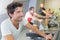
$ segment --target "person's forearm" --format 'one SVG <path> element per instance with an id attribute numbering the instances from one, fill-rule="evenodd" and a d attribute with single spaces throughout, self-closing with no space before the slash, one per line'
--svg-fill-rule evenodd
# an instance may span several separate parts
<path id="1" fill-rule="evenodd" d="M 34 27 L 30 24 L 29 23 L 25 26 L 30 29 L 36 33 L 44 37 L 45 38 L 46 38 L 46 34 L 41 31 L 36 27 Z"/>
<path id="2" fill-rule="evenodd" d="M 37 17 L 33 16 L 32 19 L 39 21 L 39 19 Z"/>
<path id="3" fill-rule="evenodd" d="M 42 18 L 43 18 L 43 16 L 39 14 L 36 14 L 37 17 Z"/>
<path id="4" fill-rule="evenodd" d="M 34 20 L 36 20 L 38 19 L 34 16 L 32 16 L 30 17 Z"/>
<path id="5" fill-rule="evenodd" d="M 5 37 L 5 40 L 14 40 L 14 37 L 11 35 L 7 35 L 3 37 Z"/>
<path id="6" fill-rule="evenodd" d="M 43 14 L 49 15 L 49 13 L 47 11 L 43 10 L 41 10 L 45 13 Z"/>
<path id="7" fill-rule="evenodd" d="M 33 19 L 38 21 L 40 20 L 36 17 L 34 16 L 36 15 L 30 17 Z"/>

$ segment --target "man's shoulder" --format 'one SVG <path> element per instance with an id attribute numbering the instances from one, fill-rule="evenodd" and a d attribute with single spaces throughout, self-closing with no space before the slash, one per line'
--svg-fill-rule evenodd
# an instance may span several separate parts
<path id="1" fill-rule="evenodd" d="M 26 12 L 25 16 L 29 16 L 30 14 L 29 10 L 28 12 Z"/>
<path id="2" fill-rule="evenodd" d="M 8 23 L 9 19 L 8 17 L 7 19 L 6 19 L 3 21 L 2 21 L 1 25 L 4 24 Z"/>

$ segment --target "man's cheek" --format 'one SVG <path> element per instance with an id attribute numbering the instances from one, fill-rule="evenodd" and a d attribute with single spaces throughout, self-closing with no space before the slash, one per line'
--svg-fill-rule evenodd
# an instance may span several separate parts
<path id="1" fill-rule="evenodd" d="M 18 17 L 14 16 L 14 20 L 15 19 Z"/>

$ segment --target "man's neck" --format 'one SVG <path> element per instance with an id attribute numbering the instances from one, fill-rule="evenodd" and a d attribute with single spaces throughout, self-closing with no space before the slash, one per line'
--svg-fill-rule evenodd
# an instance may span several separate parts
<path id="1" fill-rule="evenodd" d="M 11 19 L 12 24 L 14 25 L 16 29 L 18 29 L 19 23 L 18 21 Z"/>

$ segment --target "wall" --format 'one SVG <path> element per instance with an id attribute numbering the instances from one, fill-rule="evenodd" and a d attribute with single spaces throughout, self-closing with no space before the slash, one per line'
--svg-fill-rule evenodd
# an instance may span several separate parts
<path id="1" fill-rule="evenodd" d="M 23 12 L 24 14 L 28 11 L 31 6 L 34 6 L 35 7 L 35 11 L 36 9 L 37 0 L 17 0 L 22 3 L 23 3 Z"/>
<path id="2" fill-rule="evenodd" d="M 13 0 L 16 1 L 28 1 L 26 0 Z"/>
<path id="3" fill-rule="evenodd" d="M 39 9 L 40 8 L 40 4 L 43 3 L 45 3 L 45 0 L 37 0 L 36 7 L 37 5 L 36 10 L 37 14 Z"/>
<path id="4" fill-rule="evenodd" d="M 29 0 L 14 0 L 14 3 L 16 1 L 22 3 L 23 5 L 23 10 L 24 16 L 27 11 L 28 11 L 29 5 Z"/>
<path id="5" fill-rule="evenodd" d="M 0 0 L 0 15 L 6 13 L 6 6 L 14 0 Z"/>
<path id="6" fill-rule="evenodd" d="M 29 7 L 34 6 L 35 7 L 35 11 L 36 9 L 37 0 L 0 0 L 0 15 L 6 13 L 7 13 L 6 10 L 6 6 L 10 3 L 14 1 L 17 1 L 23 3 L 24 6 L 22 7 L 24 7 L 23 10 L 25 14 L 28 10 L 28 8 L 31 8 Z"/>
<path id="7" fill-rule="evenodd" d="M 56 16 L 58 16 L 58 18 L 57 18 L 60 23 L 60 0 L 45 0 L 45 8 L 48 9 L 50 8 L 51 9 L 54 11 Z"/>
<path id="8" fill-rule="evenodd" d="M 37 0 L 29 0 L 29 8 L 32 6 L 34 6 L 36 12 L 36 8 Z"/>
<path id="9" fill-rule="evenodd" d="M 60 0 L 45 0 L 45 8 L 48 9 L 50 8 L 55 11 L 55 14 L 59 15 L 60 11 L 59 9 L 60 7 Z"/>

